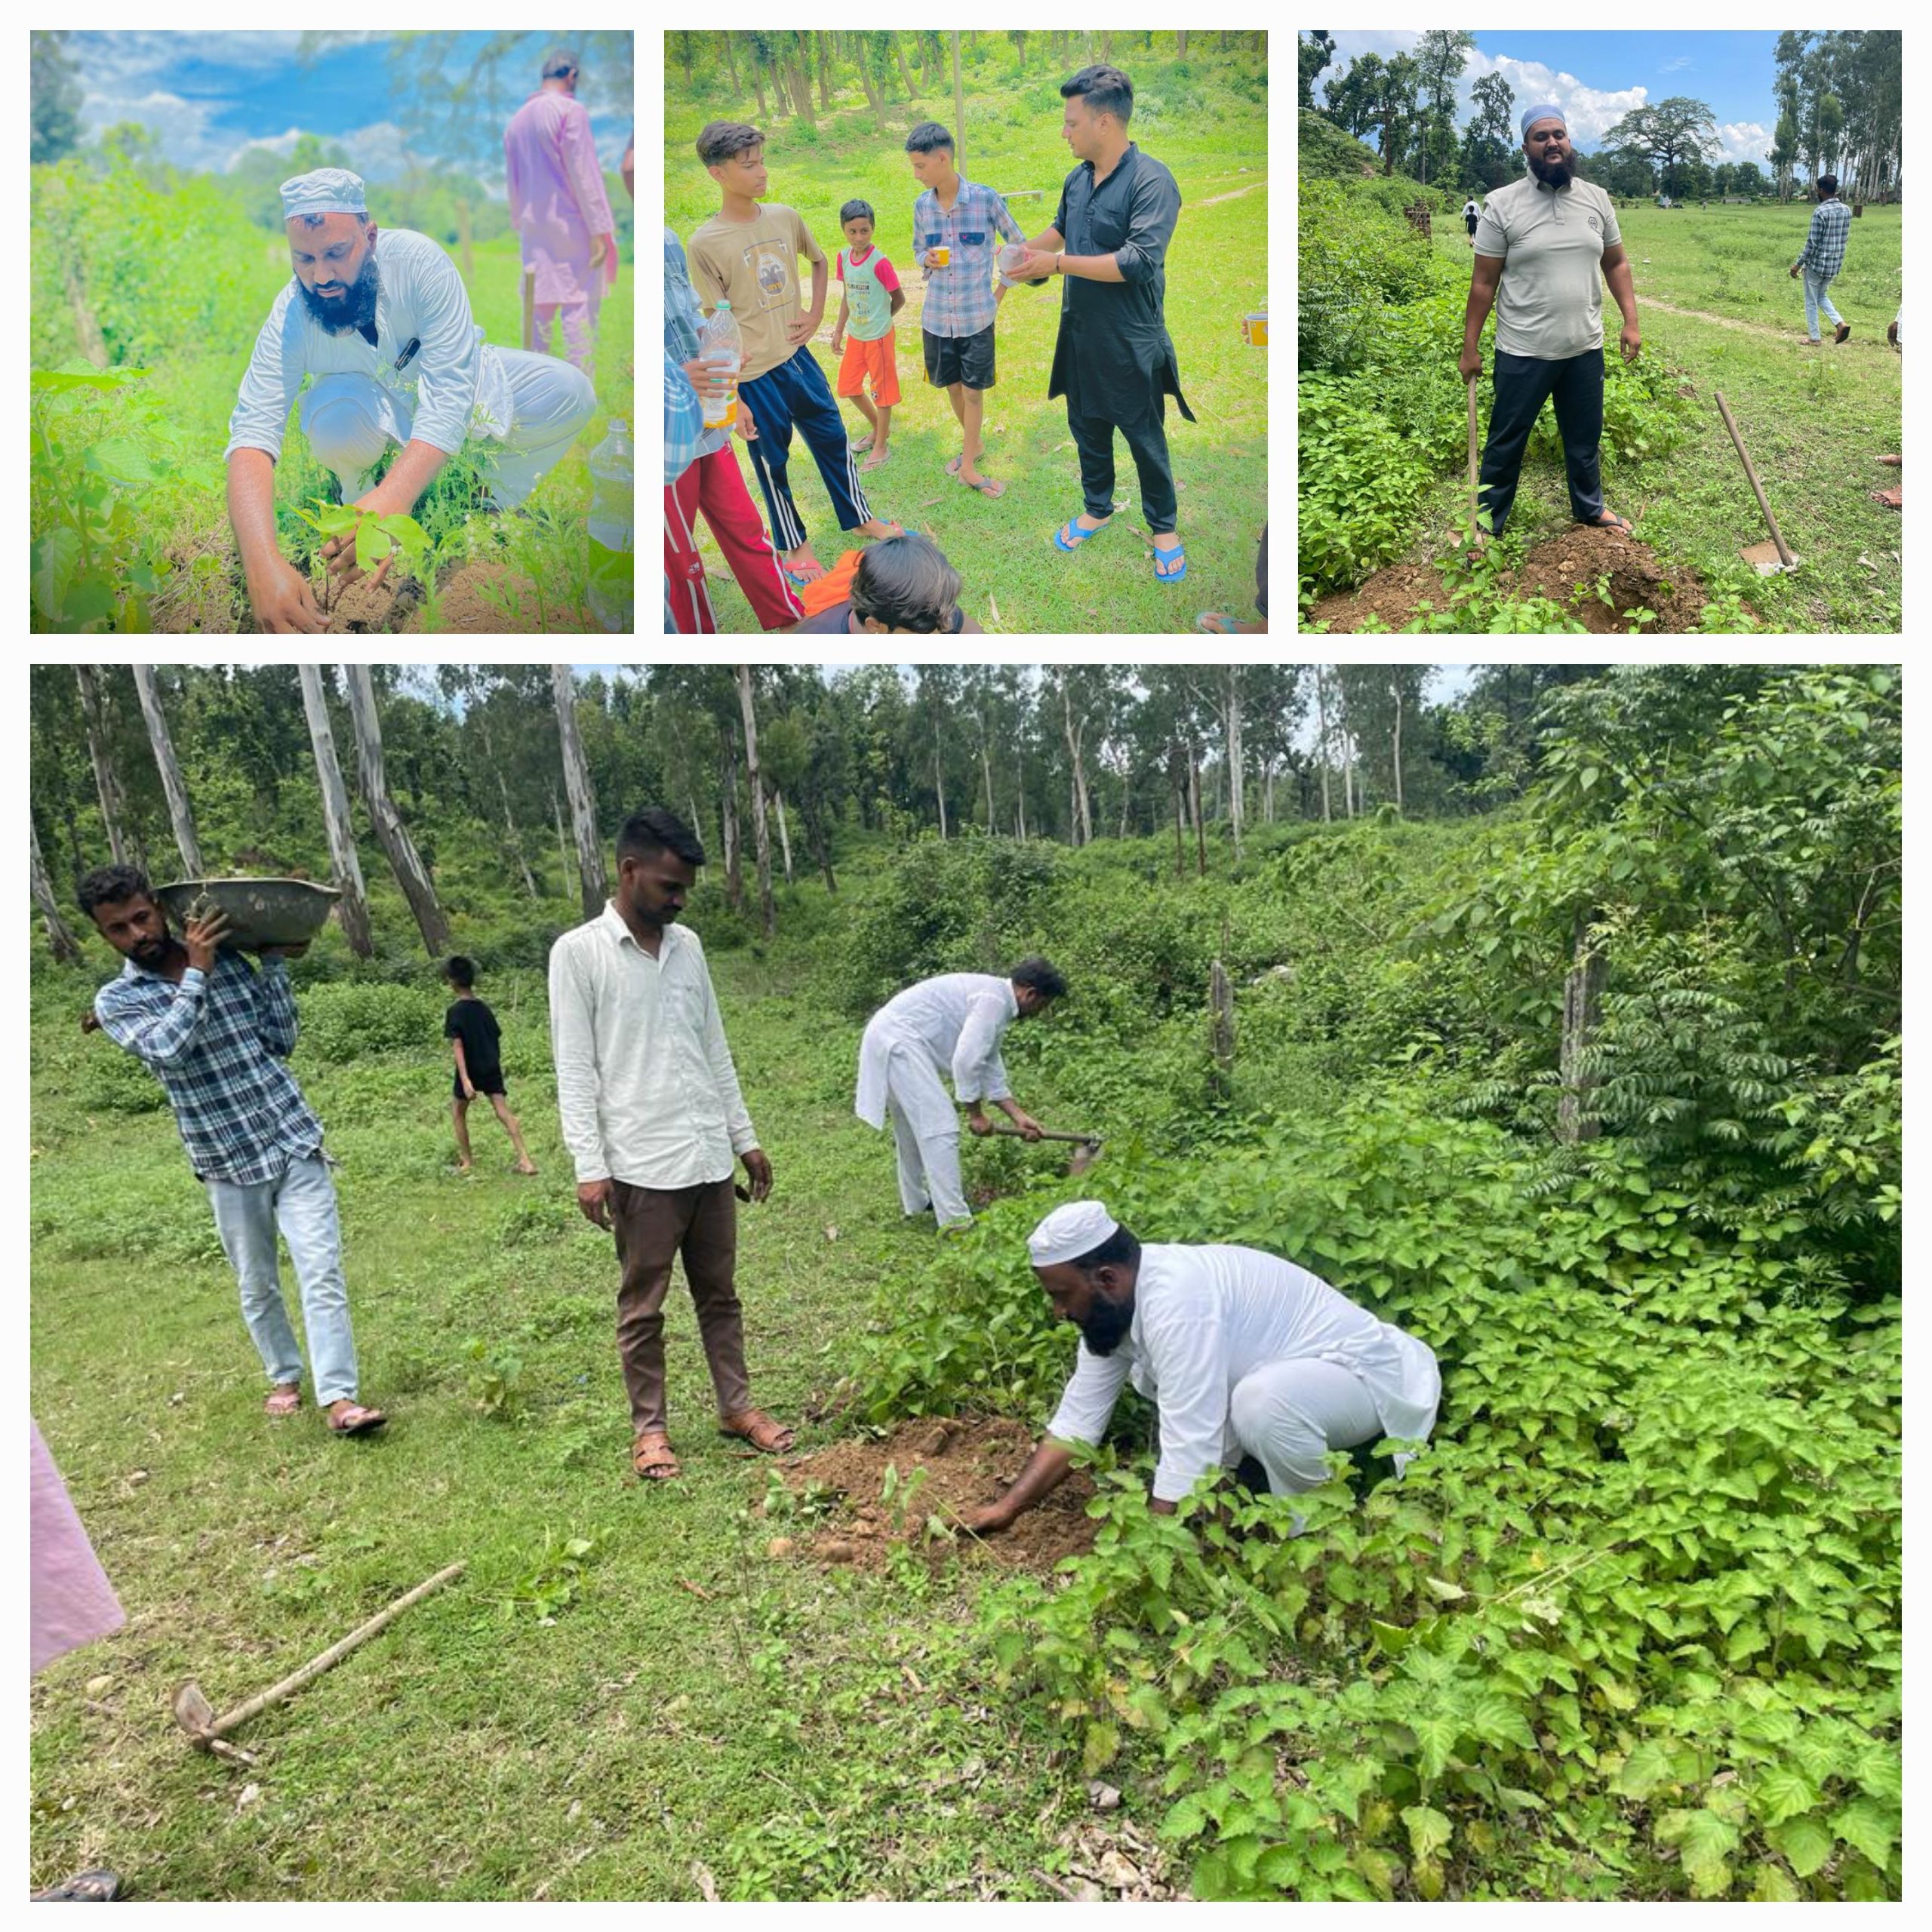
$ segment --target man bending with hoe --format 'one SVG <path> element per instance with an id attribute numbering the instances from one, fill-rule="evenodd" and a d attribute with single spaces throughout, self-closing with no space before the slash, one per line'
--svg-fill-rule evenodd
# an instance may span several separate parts
<path id="1" fill-rule="evenodd" d="M 1029 1140 L 1040 1138 L 1041 1126 L 1012 1100 L 999 1050 L 1004 1032 L 1014 1020 L 1038 1014 L 1066 990 L 1064 978 L 1048 961 L 1036 956 L 1020 961 L 1008 976 L 964 973 L 931 977 L 897 993 L 869 1020 L 862 1038 L 855 1112 L 875 1130 L 891 1119 L 897 1149 L 902 1208 L 909 1218 L 931 1210 L 941 1229 L 971 1222 L 961 1177 L 958 1114 L 941 1081 L 949 1073 L 958 1106 L 966 1108 L 968 1125 L 977 1136 L 993 1131 L 984 1103 L 996 1104 Z"/>
<path id="2" fill-rule="evenodd" d="M 1604 508 L 1600 478 L 1604 371 L 1598 271 L 1622 309 L 1621 353 L 1626 364 L 1636 360 L 1641 342 L 1633 284 L 1611 198 L 1601 187 L 1575 178 L 1564 116 L 1554 105 L 1526 109 L 1521 120 L 1527 176 L 1488 195 L 1475 231 L 1474 265 L 1459 370 L 1466 383 L 1481 374 L 1481 331 L 1493 305 L 1497 314 L 1493 406 L 1481 464 L 1480 500 L 1489 512 L 1488 536 L 1500 537 L 1514 499 L 1524 451 L 1546 398 L 1552 398 L 1563 450 L 1574 520 L 1629 533 L 1629 521 Z"/>
<path id="3" fill-rule="evenodd" d="M 789 1449 L 793 1432 L 752 1405 L 735 1272 L 737 1229 L 734 1158 L 743 1161 L 752 1200 L 768 1198 L 773 1180 L 743 1098 L 700 942 L 677 922 L 706 855 L 694 835 L 669 811 L 654 808 L 634 814 L 620 828 L 616 845 L 617 889 L 600 916 L 560 937 L 551 951 L 549 977 L 552 1038 L 564 1140 L 575 1161 L 580 1208 L 595 1225 L 614 1230 L 620 1272 L 617 1300 L 617 1344 L 632 1414 L 632 1469 L 645 1481 L 666 1481 L 681 1473 L 666 1432 L 663 1309 L 675 1260 L 681 1257 L 717 1398 L 721 1432 L 769 1454 Z"/>
<path id="4" fill-rule="evenodd" d="M 383 1426 L 386 1416 L 358 1401 L 358 1370 L 343 1273 L 336 1195 L 322 1145 L 325 1130 L 283 1063 L 297 1041 L 297 1020 L 285 962 L 306 946 L 262 947 L 260 974 L 222 943 L 229 929 L 221 913 L 187 922 L 183 938 L 176 939 L 143 872 L 119 863 L 91 871 L 78 882 L 79 905 L 126 963 L 120 976 L 100 989 L 94 1008 L 103 1032 L 153 1072 L 168 1097 L 195 1175 L 207 1189 L 221 1244 L 239 1283 L 243 1315 L 271 1385 L 264 1410 L 272 1419 L 294 1416 L 301 1407 L 302 1356 L 282 1297 L 277 1254 L 278 1228 L 297 1277 L 317 1397 L 335 1434 L 357 1435 Z"/>
<path id="5" fill-rule="evenodd" d="M 454 263 L 429 237 L 405 229 L 382 232 L 368 217 L 362 180 L 343 169 L 321 168 L 281 186 L 294 274 L 263 326 L 241 388 L 226 451 L 229 512 L 257 623 L 266 632 L 319 632 L 327 628 L 305 577 L 278 554 L 274 504 L 274 475 L 288 414 L 306 375 L 316 378 L 301 398 L 300 424 L 318 460 L 339 478 L 342 501 L 373 515 L 410 513 L 445 463 L 472 438 L 491 444 L 497 457 L 492 507 L 519 506 L 566 452 L 597 406 L 592 385 L 582 372 L 549 356 L 485 344 Z M 330 569 L 346 585 L 358 578 L 352 535 L 323 545 Z M 401 451 L 383 479 L 371 487 L 373 469 L 393 445 Z M 380 584 L 389 565 L 386 558 L 371 578 Z"/>
<path id="6" fill-rule="evenodd" d="M 1029 1254 L 1054 1315 L 1081 1329 L 1076 1366 L 1044 1438 L 1003 1497 L 964 1514 L 965 1526 L 980 1534 L 1003 1530 L 1054 1487 L 1072 1466 L 1071 1444 L 1100 1442 L 1122 1386 L 1128 1382 L 1158 1406 L 1159 1453 L 1149 1506 L 1171 1515 L 1204 1474 L 1254 1459 L 1271 1494 L 1294 1494 L 1327 1481 L 1326 1454 L 1388 1438 L 1419 1441 L 1432 1432 L 1440 1397 L 1440 1376 L 1432 1351 L 1413 1336 L 1376 1318 L 1309 1272 L 1260 1250 L 1232 1244 L 1143 1244 L 1095 1201 L 1069 1202 L 1050 1213 L 1028 1237 Z"/>

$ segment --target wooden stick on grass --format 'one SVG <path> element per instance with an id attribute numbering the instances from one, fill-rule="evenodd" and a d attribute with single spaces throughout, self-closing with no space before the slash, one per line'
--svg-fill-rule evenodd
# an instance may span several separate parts
<path id="1" fill-rule="evenodd" d="M 1467 380 L 1468 468 L 1471 541 L 1472 545 L 1478 539 L 1477 508 L 1477 490 L 1478 473 L 1476 375 L 1471 375 Z"/>

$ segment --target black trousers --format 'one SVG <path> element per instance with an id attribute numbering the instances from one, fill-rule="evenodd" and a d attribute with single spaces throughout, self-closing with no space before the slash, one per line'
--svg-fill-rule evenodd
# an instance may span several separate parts
<path id="1" fill-rule="evenodd" d="M 1562 360 L 1548 360 L 1494 352 L 1494 400 L 1480 469 L 1479 505 L 1487 510 L 1491 534 L 1500 536 L 1515 497 L 1523 455 L 1546 398 L 1552 399 L 1563 448 L 1573 518 L 1594 523 L 1603 515 L 1599 451 L 1603 425 L 1604 352 L 1600 347 Z"/>
<path id="2" fill-rule="evenodd" d="M 1173 533 L 1176 528 L 1177 500 L 1170 456 L 1163 422 L 1151 417 L 1132 425 L 1117 425 L 1104 418 L 1076 415 L 1069 409 L 1068 423 L 1077 448 L 1087 513 L 1097 518 L 1112 515 L 1115 475 L 1113 441 L 1115 429 L 1126 440 L 1138 471 L 1144 515 L 1149 534 Z"/>

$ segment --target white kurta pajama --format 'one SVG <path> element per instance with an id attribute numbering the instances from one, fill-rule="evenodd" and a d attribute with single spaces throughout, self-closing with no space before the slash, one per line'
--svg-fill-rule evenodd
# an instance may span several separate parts
<path id="1" fill-rule="evenodd" d="M 1008 1100 L 1011 1091 L 999 1050 L 1003 1032 L 1019 1013 L 1011 983 L 1000 975 L 955 973 L 930 979 L 900 992 L 871 1017 L 862 1037 L 855 1112 L 869 1125 L 881 1129 L 890 1118 L 894 1134 L 903 1210 L 909 1217 L 931 1208 L 940 1226 L 971 1221 L 960 1175 L 958 1115 L 941 1081 L 949 1075 L 958 1104 Z"/>
<path id="2" fill-rule="evenodd" d="M 456 265 L 435 242 L 414 231 L 379 228 L 375 246 L 380 276 L 374 346 L 357 329 L 333 333 L 313 316 L 294 278 L 278 297 L 260 334 L 240 390 L 224 460 L 238 448 L 258 448 L 278 460 L 287 420 L 306 375 L 316 379 L 301 398 L 300 425 L 318 460 L 340 478 L 346 505 L 367 493 L 371 472 L 387 447 L 419 439 L 453 455 L 472 438 L 487 443 L 497 460 L 491 494 L 505 508 L 521 504 L 566 453 L 597 407 L 594 389 L 583 373 L 549 356 L 485 343 Z M 421 345 L 400 372 L 393 365 L 414 337 Z"/>
<path id="3" fill-rule="evenodd" d="M 1432 1432 L 1440 1398 L 1441 1379 L 1434 1354 L 1423 1343 L 1372 1315 L 1309 1272 L 1262 1251 L 1233 1244 L 1143 1246 L 1131 1327 L 1112 1354 L 1100 1357 L 1081 1342 L 1075 1368 L 1046 1433 L 1059 1440 L 1097 1444 L 1126 1383 L 1158 1404 L 1161 1449 L 1152 1492 L 1158 1500 L 1181 1502 L 1202 1475 L 1252 1454 L 1266 1470 L 1271 1494 L 1297 1494 L 1327 1480 L 1324 1454 L 1382 1438 L 1422 1440 Z"/>

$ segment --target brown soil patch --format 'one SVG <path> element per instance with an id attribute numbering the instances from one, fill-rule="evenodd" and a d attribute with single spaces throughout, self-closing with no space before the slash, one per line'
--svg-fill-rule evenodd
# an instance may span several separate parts
<path id="1" fill-rule="evenodd" d="M 1666 571 L 1647 546 L 1615 530 L 1571 525 L 1531 550 L 1518 570 L 1502 577 L 1502 587 L 1515 597 L 1545 596 L 1573 613 L 1589 632 L 1604 635 L 1683 633 L 1695 626 L 1706 601 L 1697 574 L 1687 568 Z M 1417 604 L 1426 598 L 1438 612 L 1447 608 L 1448 595 L 1438 570 L 1425 563 L 1398 565 L 1373 574 L 1354 590 L 1323 598 L 1314 606 L 1310 619 L 1337 634 L 1358 632 L 1372 615 L 1397 632 L 1416 616 Z M 1626 621 L 1629 613 L 1641 606 L 1657 613 L 1655 621 L 1634 627 Z M 1613 609 L 1596 595 L 1597 579 L 1607 573 Z M 1580 586 L 1586 593 L 1580 602 L 1570 601 Z"/>
<path id="2" fill-rule="evenodd" d="M 540 632 L 538 593 L 534 583 L 500 562 L 483 560 L 466 563 L 450 577 L 441 599 L 441 625 L 446 632 L 534 634 Z M 574 633 L 601 631 L 601 627 L 588 613 L 546 591 L 543 601 L 542 617 L 549 631 Z M 482 595 L 485 586 L 515 596 L 517 607 L 509 616 Z M 399 628 L 405 632 L 419 632 L 425 629 L 422 610 L 418 605 Z"/>
<path id="3" fill-rule="evenodd" d="M 778 1469 L 795 1497 L 828 1503 L 827 1513 L 774 1521 L 770 1551 L 775 1558 L 800 1558 L 866 1569 L 881 1567 L 894 1543 L 937 1560 L 956 1552 L 965 1560 L 1042 1571 L 1091 1549 L 1096 1526 L 1084 1509 L 1094 1492 L 1090 1478 L 1076 1469 L 1041 1504 L 997 1536 L 978 1539 L 956 1527 L 959 1512 L 993 1500 L 1018 1474 L 1035 1444 L 1035 1435 L 1017 1420 L 928 1418 L 900 1424 L 884 1441 L 859 1437 L 781 1460 Z M 952 1540 L 928 1534 L 930 1517 L 955 1527 Z M 897 1470 L 897 1494 L 891 1503 L 884 1497 L 888 1466 Z"/>

